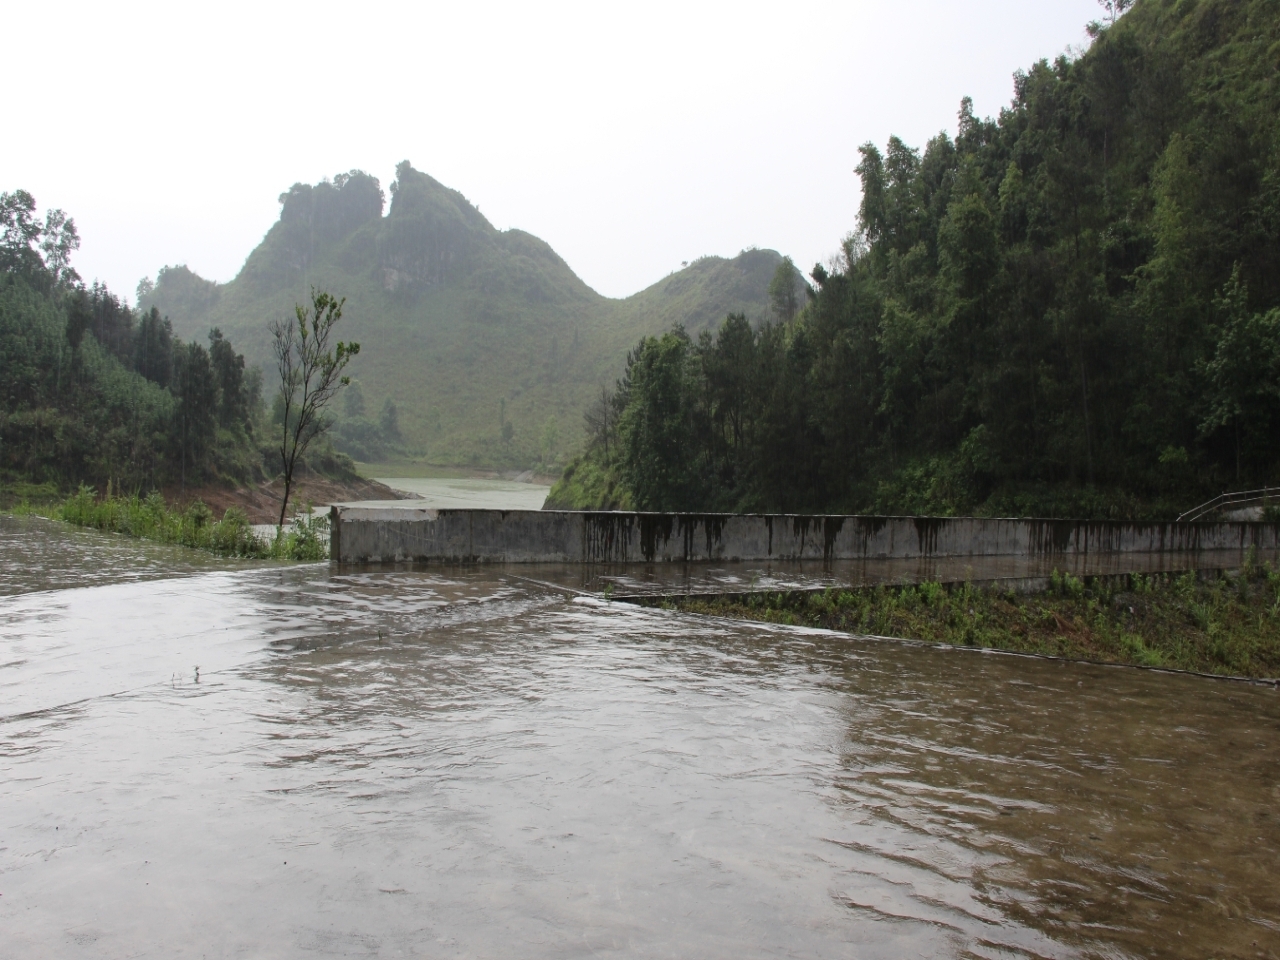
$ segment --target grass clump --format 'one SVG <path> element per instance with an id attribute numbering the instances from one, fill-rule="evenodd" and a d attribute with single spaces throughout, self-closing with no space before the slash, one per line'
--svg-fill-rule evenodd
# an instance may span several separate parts
<path id="1" fill-rule="evenodd" d="M 61 499 L 56 485 L 51 482 L 35 483 L 23 480 L 0 481 L 0 508 L 10 515 L 29 515 L 56 503 Z"/>
<path id="2" fill-rule="evenodd" d="M 1098 578 L 1089 582 L 1055 571 L 1046 591 L 1024 595 L 963 584 L 952 586 L 937 583 L 789 593 L 771 592 L 727 597 L 666 599 L 666 604 L 685 611 L 787 624 L 828 628 L 856 634 L 886 636 L 1069 658 L 1258 678 L 1280 677 L 1280 571 L 1274 564 L 1256 564 L 1251 557 L 1240 571 L 1201 580 L 1193 573 Z"/>
<path id="3" fill-rule="evenodd" d="M 208 506 L 197 499 L 182 510 L 170 508 L 157 491 L 145 497 L 108 495 L 99 499 L 92 488 L 81 486 L 77 493 L 58 505 L 51 513 L 54 518 L 80 526 L 151 540 L 201 549 L 223 556 L 242 558 L 314 561 L 326 559 L 328 551 L 328 518 L 310 517 L 308 509 L 298 515 L 291 527 L 278 529 L 273 538 L 257 534 L 243 511 L 236 507 L 229 508 L 221 520 L 216 519 Z"/>

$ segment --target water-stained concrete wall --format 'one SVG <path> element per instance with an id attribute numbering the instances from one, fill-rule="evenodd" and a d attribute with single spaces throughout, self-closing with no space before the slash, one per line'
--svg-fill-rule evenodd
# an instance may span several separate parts
<path id="1" fill-rule="evenodd" d="M 760 560 L 824 560 L 878 558 L 1024 556 L 1125 553 L 1195 553 L 1208 550 L 1247 550 L 1250 546 L 1268 554 L 1280 548 L 1280 523 L 1141 523 L 1102 521 L 953 518 L 633 513 L 615 512 L 463 510 L 412 507 L 376 508 L 337 505 L 331 511 L 331 557 L 343 562 L 412 560 L 450 562 L 574 562 L 601 563 Z"/>

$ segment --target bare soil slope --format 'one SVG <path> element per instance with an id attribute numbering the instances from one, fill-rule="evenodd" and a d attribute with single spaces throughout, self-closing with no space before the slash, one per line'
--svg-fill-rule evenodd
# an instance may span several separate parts
<path id="1" fill-rule="evenodd" d="M 266 483 L 237 488 L 218 486 L 164 490 L 163 494 L 170 503 L 184 505 L 198 499 L 210 507 L 219 518 L 230 507 L 238 507 L 246 512 L 251 524 L 277 523 L 283 492 L 283 482 L 277 479 Z M 376 481 L 360 478 L 353 481 L 341 482 L 317 476 L 307 476 L 295 481 L 290 497 L 291 509 L 309 503 L 315 507 L 350 501 L 417 499 L 416 495 L 397 491 Z"/>

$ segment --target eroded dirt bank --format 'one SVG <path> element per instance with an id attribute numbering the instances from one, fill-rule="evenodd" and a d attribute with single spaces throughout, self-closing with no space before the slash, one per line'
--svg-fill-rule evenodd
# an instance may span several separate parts
<path id="1" fill-rule="evenodd" d="M 278 520 L 283 491 L 283 480 L 277 479 L 270 482 L 243 487 L 211 486 L 163 489 L 162 493 L 170 504 L 184 505 L 198 499 L 210 507 L 216 516 L 221 516 L 228 507 L 236 506 L 245 511 L 252 524 L 274 523 Z M 376 500 L 418 499 L 417 495 L 397 491 L 377 481 L 359 478 L 348 481 L 337 481 L 317 476 L 306 476 L 295 481 L 290 497 L 291 507 L 309 502 L 315 507 L 337 502 Z"/>

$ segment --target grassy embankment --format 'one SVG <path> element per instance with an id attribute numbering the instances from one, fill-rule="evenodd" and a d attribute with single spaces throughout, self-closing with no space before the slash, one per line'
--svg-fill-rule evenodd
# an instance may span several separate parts
<path id="1" fill-rule="evenodd" d="M 743 597 L 666 599 L 663 605 L 683 611 L 784 624 L 821 627 L 863 635 L 887 636 L 1067 658 L 1258 678 L 1280 678 L 1280 568 L 1249 562 L 1236 574 L 1202 580 L 1191 574 L 1100 578 L 1087 583 L 1072 576 L 1054 574 L 1048 591 L 1027 596 L 964 584 L 949 588 L 938 583 L 803 593 L 762 593 Z"/>
<path id="2" fill-rule="evenodd" d="M 30 499 L 25 498 L 10 509 L 15 513 L 36 513 L 79 526 L 128 535 L 138 538 L 202 549 L 223 556 L 242 558 L 314 561 L 326 559 L 328 550 L 328 520 L 324 517 L 310 517 L 304 509 L 291 526 L 280 530 L 272 537 L 259 536 L 241 509 L 231 507 L 219 521 L 204 503 L 196 501 L 181 510 L 170 508 L 159 493 L 154 492 L 145 498 L 114 496 L 97 497 L 94 490 L 82 486 L 76 494 L 59 503 L 48 497 L 44 506 L 33 506 Z"/>
<path id="3" fill-rule="evenodd" d="M 594 510 L 629 510 L 634 508 L 633 499 L 622 478 L 617 464 L 606 459 L 599 448 L 593 448 L 571 461 L 559 479 L 553 483 L 543 509 Z"/>

